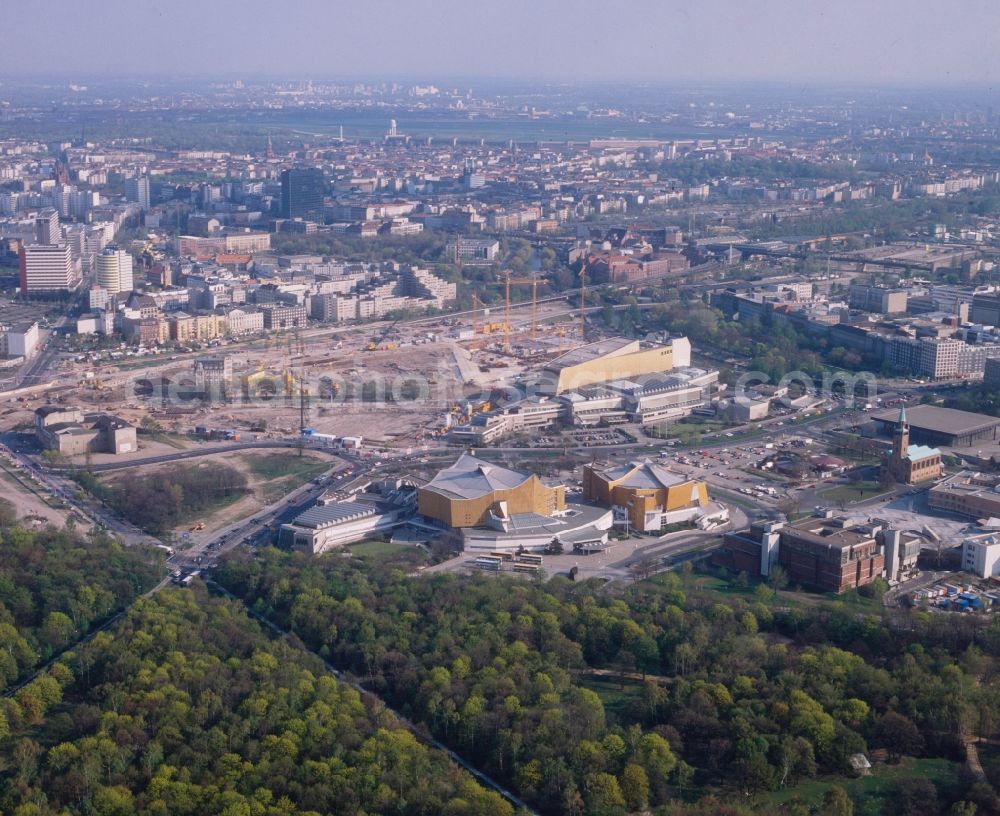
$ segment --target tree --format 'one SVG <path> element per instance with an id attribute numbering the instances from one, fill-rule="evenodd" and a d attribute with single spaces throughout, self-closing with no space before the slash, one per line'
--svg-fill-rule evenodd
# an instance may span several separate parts
<path id="1" fill-rule="evenodd" d="M 918 756 L 923 749 L 923 740 L 918 729 L 911 720 L 899 713 L 890 711 L 881 717 L 876 726 L 875 732 L 877 742 L 888 751 L 890 762 L 898 762 L 903 755 Z"/>
<path id="2" fill-rule="evenodd" d="M 906 780 L 895 780 L 891 783 L 887 792 L 886 800 L 890 805 L 889 813 L 893 816 L 936 816 L 939 812 L 939 808 L 937 791 L 933 783 L 925 777 L 916 777 Z"/>
<path id="3" fill-rule="evenodd" d="M 822 805 L 819 811 L 819 816 L 853 816 L 854 810 L 853 803 L 844 789 L 837 786 L 833 786 L 827 790 L 824 795 Z"/>
<path id="4" fill-rule="evenodd" d="M 620 777 L 620 787 L 628 811 L 636 811 L 645 809 L 648 803 L 649 791 L 649 782 L 646 772 L 640 765 L 630 764 L 624 768 Z"/>
<path id="5" fill-rule="evenodd" d="M 613 775 L 603 772 L 588 775 L 586 782 L 586 792 L 585 799 L 587 807 L 587 813 L 596 816 L 607 816 L 621 811 L 625 808 L 626 803 L 617 779 Z"/>

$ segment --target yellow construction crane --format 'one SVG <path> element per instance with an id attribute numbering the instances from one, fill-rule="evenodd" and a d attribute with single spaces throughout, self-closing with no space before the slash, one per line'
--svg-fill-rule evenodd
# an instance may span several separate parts
<path id="1" fill-rule="evenodd" d="M 479 333 L 478 311 L 483 307 L 483 303 L 474 292 L 472 295 L 472 313 L 471 317 L 472 323 L 472 330 L 474 335 Z"/>
<path id="2" fill-rule="evenodd" d="M 511 312 L 510 289 L 511 285 L 530 285 L 532 289 L 531 314 L 531 340 L 535 340 L 537 336 L 537 285 L 549 283 L 546 278 L 539 278 L 534 275 L 527 278 L 512 278 L 510 272 L 506 271 L 505 279 L 505 350 L 510 351 Z"/>

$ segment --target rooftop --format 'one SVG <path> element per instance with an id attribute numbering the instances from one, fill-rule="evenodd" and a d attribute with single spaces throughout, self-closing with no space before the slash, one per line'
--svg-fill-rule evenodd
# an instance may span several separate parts
<path id="1" fill-rule="evenodd" d="M 957 435 L 984 430 L 1000 425 L 1000 419 L 986 415 L 931 405 L 918 405 L 907 408 L 906 419 L 911 427 L 940 433 Z M 897 424 L 899 413 L 896 409 L 888 409 L 872 413 L 872 419 L 887 424 Z"/>
<path id="2" fill-rule="evenodd" d="M 347 501 L 324 505 L 316 505 L 294 519 L 293 524 L 302 527 L 317 529 L 340 523 L 360 519 L 376 514 L 377 510 L 373 505 L 356 502 Z"/>
<path id="3" fill-rule="evenodd" d="M 659 489 L 672 487 L 690 481 L 688 478 L 651 462 L 635 462 L 628 464 L 596 471 L 598 476 L 619 486 L 636 489 Z"/>
<path id="4" fill-rule="evenodd" d="M 855 527 L 849 522 L 842 519 L 829 519 L 817 517 L 809 517 L 787 525 L 783 529 L 793 534 L 795 538 L 826 546 L 832 548 L 846 548 L 872 541 L 872 537 L 867 531 Z"/>
<path id="5" fill-rule="evenodd" d="M 441 471 L 426 485 L 425 489 L 437 492 L 452 498 L 465 499 L 477 498 L 497 491 L 513 489 L 528 480 L 531 476 L 480 460 L 472 454 L 463 454 L 453 465 Z"/>
<path id="6" fill-rule="evenodd" d="M 549 362 L 545 367 L 549 370 L 558 370 L 582 364 L 601 357 L 627 352 L 633 345 L 638 349 L 638 341 L 626 338 L 616 337 L 584 345 L 567 352 Z"/>

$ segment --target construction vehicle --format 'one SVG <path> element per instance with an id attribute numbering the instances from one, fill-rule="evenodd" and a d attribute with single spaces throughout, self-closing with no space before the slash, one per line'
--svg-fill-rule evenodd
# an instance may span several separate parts
<path id="1" fill-rule="evenodd" d="M 196 525 L 190 528 L 190 531 L 193 532 L 201 531 L 205 529 L 205 522 L 198 522 Z"/>

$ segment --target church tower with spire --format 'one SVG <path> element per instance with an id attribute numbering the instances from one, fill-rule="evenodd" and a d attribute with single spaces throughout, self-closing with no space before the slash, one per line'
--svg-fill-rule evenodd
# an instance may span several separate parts
<path id="1" fill-rule="evenodd" d="M 898 461 L 906 457 L 909 449 L 910 430 L 906 418 L 905 405 L 902 405 L 893 435 L 892 455 L 894 460 Z"/>
<path id="2" fill-rule="evenodd" d="M 910 426 L 907 420 L 905 406 L 901 405 L 898 419 L 893 429 L 891 451 L 883 455 L 881 466 L 881 480 L 885 483 L 913 484 L 939 478 L 943 475 L 942 453 L 937 449 L 922 445 L 912 445 L 910 441 Z"/>

